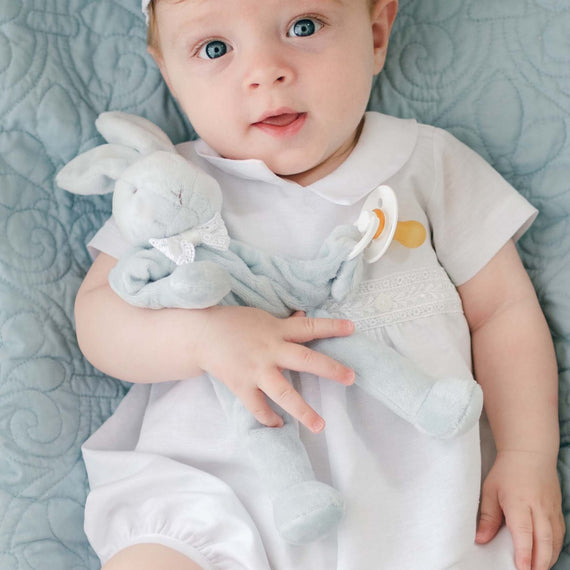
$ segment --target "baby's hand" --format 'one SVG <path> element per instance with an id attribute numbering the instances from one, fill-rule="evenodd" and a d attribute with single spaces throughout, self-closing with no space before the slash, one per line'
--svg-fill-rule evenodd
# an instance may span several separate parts
<path id="1" fill-rule="evenodd" d="M 313 432 L 320 432 L 324 427 L 324 420 L 304 400 L 282 374 L 283 369 L 310 373 L 348 385 L 354 383 L 354 371 L 328 357 L 310 349 L 301 344 L 316 339 L 351 335 L 355 327 L 350 321 L 339 319 L 316 319 L 297 315 L 283 319 L 276 318 L 264 311 L 254 308 L 230 306 L 217 306 L 207 309 L 210 313 L 196 349 L 199 366 L 227 386 L 241 401 L 260 423 L 272 427 L 281 427 L 284 421 L 269 405 L 266 399 L 268 397 Z"/>
<path id="2" fill-rule="evenodd" d="M 476 538 L 476 542 L 483 544 L 489 542 L 496 534 L 504 519 L 512 535 L 515 549 L 515 562 L 518 570 L 548 570 L 556 561 L 561 551 L 565 529 L 565 525 L 561 508 L 561 492 L 557 474 L 555 458 L 535 452 L 519 451 L 504 451 L 499 453 L 494 465 L 484 483 L 483 488 L 480 519 Z"/>

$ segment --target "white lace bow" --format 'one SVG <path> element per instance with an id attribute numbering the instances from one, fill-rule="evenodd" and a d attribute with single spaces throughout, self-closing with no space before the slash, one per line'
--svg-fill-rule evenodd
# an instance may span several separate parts
<path id="1" fill-rule="evenodd" d="M 157 239 L 153 238 L 149 239 L 150 244 L 165 255 L 177 265 L 181 265 L 194 262 L 195 256 L 195 245 L 204 244 L 218 250 L 223 251 L 229 248 L 230 239 L 224 222 L 218 211 L 211 220 L 202 225 L 192 229 L 170 237 Z"/>

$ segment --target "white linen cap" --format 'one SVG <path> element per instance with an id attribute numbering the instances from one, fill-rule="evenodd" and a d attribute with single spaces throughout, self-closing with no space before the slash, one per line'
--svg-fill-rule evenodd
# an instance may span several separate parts
<path id="1" fill-rule="evenodd" d="M 148 11 L 148 7 L 150 3 L 151 0 L 142 0 L 141 7 L 142 7 L 142 11 L 145 16 L 146 23 L 148 24 L 149 20 Z"/>

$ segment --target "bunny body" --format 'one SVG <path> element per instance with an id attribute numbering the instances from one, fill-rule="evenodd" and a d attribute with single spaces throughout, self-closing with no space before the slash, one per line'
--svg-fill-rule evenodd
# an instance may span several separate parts
<path id="1" fill-rule="evenodd" d="M 97 128 L 111 144 L 98 147 L 74 159 L 58 175 L 58 184 L 71 192 L 88 193 L 114 191 L 113 212 L 117 225 L 134 248 L 119 260 L 109 275 L 110 286 L 127 302 L 141 307 L 158 308 L 166 307 L 203 308 L 219 303 L 255 306 L 279 317 L 288 316 L 295 310 L 304 310 L 309 316 L 331 317 L 324 307 L 328 298 L 341 302 L 360 280 L 362 256 L 346 261 L 360 236 L 354 226 L 340 226 L 331 233 L 314 259 L 302 260 L 273 257 L 229 238 L 220 215 L 222 194 L 215 180 L 177 154 L 167 136 L 156 126 L 143 119 L 122 113 L 104 113 L 97 121 Z M 331 338 L 314 341 L 309 346 L 351 367 L 356 372 L 356 384 L 420 430 L 434 437 L 451 437 L 470 429 L 478 419 L 482 405 L 482 393 L 474 380 L 457 378 L 433 379 L 392 349 L 357 333 L 347 338 Z M 335 489 L 316 480 L 308 457 L 299 437 L 296 423 L 285 414 L 283 428 L 268 428 L 259 424 L 224 385 L 212 378 L 214 387 L 229 420 L 236 430 L 272 497 L 276 524 L 285 539 L 293 544 L 315 540 L 335 527 L 343 514 L 343 499 Z"/>

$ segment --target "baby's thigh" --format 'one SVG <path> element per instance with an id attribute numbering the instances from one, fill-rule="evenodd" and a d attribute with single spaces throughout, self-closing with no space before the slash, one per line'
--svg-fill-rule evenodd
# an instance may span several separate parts
<path id="1" fill-rule="evenodd" d="M 159 544 L 138 544 L 124 549 L 111 558 L 102 568 L 102 570 L 161 570 L 165 569 L 172 570 L 202 570 L 202 568 L 196 563 L 177 551 Z"/>

